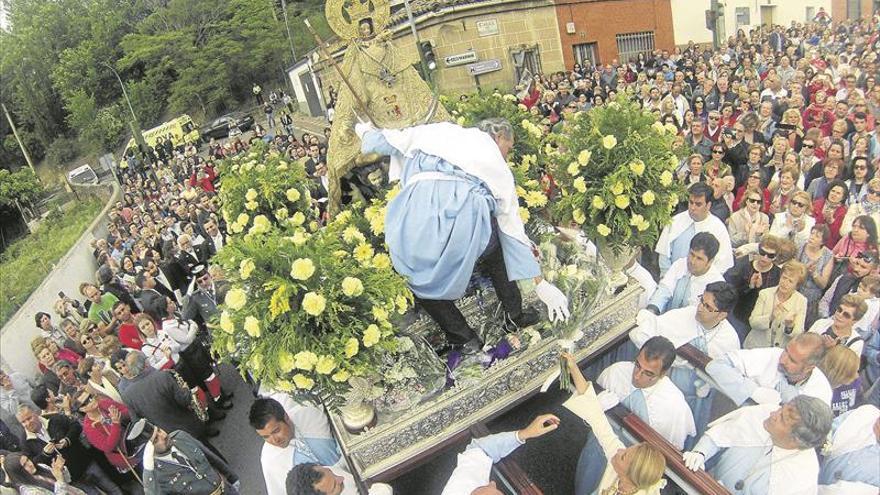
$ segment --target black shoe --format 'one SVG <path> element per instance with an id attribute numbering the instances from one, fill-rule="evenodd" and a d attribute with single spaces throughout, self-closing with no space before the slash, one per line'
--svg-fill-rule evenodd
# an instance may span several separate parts
<path id="1" fill-rule="evenodd" d="M 220 395 L 219 400 L 225 402 L 231 402 L 234 397 L 234 393 L 232 392 L 227 392 L 222 390 Z"/>
<path id="2" fill-rule="evenodd" d="M 228 410 L 233 408 L 233 403 L 224 401 L 223 402 L 222 397 L 214 402 L 214 406 L 218 409 L 223 410 Z"/>
<path id="3" fill-rule="evenodd" d="M 214 422 L 222 420 L 226 418 L 226 414 L 221 410 L 214 407 L 210 407 L 208 411 L 209 422 Z"/>
<path id="4" fill-rule="evenodd" d="M 517 317 L 511 317 L 505 313 L 504 323 L 501 325 L 508 334 L 514 332 L 518 329 L 526 328 L 540 322 L 540 314 L 532 308 L 526 308 Z"/>

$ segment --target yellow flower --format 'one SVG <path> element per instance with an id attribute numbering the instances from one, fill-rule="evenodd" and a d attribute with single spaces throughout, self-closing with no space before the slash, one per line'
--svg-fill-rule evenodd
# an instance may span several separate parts
<path id="1" fill-rule="evenodd" d="M 249 365 L 253 370 L 258 371 L 262 368 L 262 355 L 258 354 L 253 354 L 248 361 Z"/>
<path id="2" fill-rule="evenodd" d="M 379 215 L 374 216 L 370 221 L 370 228 L 372 233 L 377 236 L 384 234 L 385 220 L 384 210 L 383 213 Z"/>
<path id="3" fill-rule="evenodd" d="M 381 336 L 381 333 L 377 325 L 371 323 L 367 328 L 364 333 L 363 340 L 364 347 L 368 348 L 371 347 L 378 342 Z"/>
<path id="4" fill-rule="evenodd" d="M 346 210 L 336 215 L 334 221 L 341 225 L 347 223 L 351 218 L 352 214 L 350 210 Z M 366 210 L 365 215 L 366 217 Z"/>
<path id="5" fill-rule="evenodd" d="M 364 243 L 357 246 L 353 251 L 353 255 L 355 259 L 359 261 L 364 263 L 370 260 L 374 256 L 374 251 L 371 245 Z"/>
<path id="6" fill-rule="evenodd" d="M 242 260 L 240 264 L 240 277 L 243 279 L 248 279 L 255 268 L 255 265 L 252 259 L 248 258 L 249 259 Z"/>
<path id="7" fill-rule="evenodd" d="M 286 198 L 291 202 L 295 202 L 299 200 L 301 196 L 301 195 L 298 189 L 294 188 L 291 188 L 286 191 Z"/>
<path id="8" fill-rule="evenodd" d="M 287 218 L 289 215 L 289 213 L 286 207 L 282 207 L 275 211 L 275 215 L 279 220 L 283 220 Z"/>
<path id="9" fill-rule="evenodd" d="M 365 242 L 365 236 L 360 232 L 356 226 L 350 225 L 344 230 L 342 235 L 343 239 L 346 243 L 352 243 L 356 242 L 361 243 Z"/>
<path id="10" fill-rule="evenodd" d="M 457 124 L 461 126 L 465 126 L 466 123 L 466 119 L 462 116 L 461 116 L 456 119 Z"/>
<path id="11" fill-rule="evenodd" d="M 243 225 L 240 224 L 236 222 L 234 222 L 230 224 L 229 228 L 231 232 L 237 234 L 242 232 L 244 228 Z"/>
<path id="12" fill-rule="evenodd" d="M 548 200 L 546 195 L 541 191 L 529 191 L 524 198 L 528 207 L 532 208 L 535 207 L 542 207 L 546 205 Z"/>
<path id="13" fill-rule="evenodd" d="M 300 231 L 296 231 L 290 239 L 294 245 L 299 246 L 303 244 L 309 239 L 309 235 Z"/>
<path id="14" fill-rule="evenodd" d="M 616 206 L 621 209 L 624 209 L 628 207 L 630 203 L 630 200 L 628 196 L 624 195 L 619 195 L 615 197 L 615 206 Z"/>
<path id="15" fill-rule="evenodd" d="M 226 349 L 228 353 L 234 353 L 236 350 L 235 340 L 233 339 L 229 339 L 226 344 Z"/>
<path id="16" fill-rule="evenodd" d="M 245 197 L 247 201 L 255 201 L 258 196 L 258 194 L 256 190 L 252 188 L 250 188 L 246 193 Z"/>
<path id="17" fill-rule="evenodd" d="M 245 318 L 244 327 L 245 331 L 252 337 L 256 338 L 260 337 L 261 333 L 260 324 L 258 319 L 250 315 Z"/>
<path id="18" fill-rule="evenodd" d="M 287 291 L 289 287 L 285 284 L 278 287 L 273 293 L 270 299 L 269 307 L 271 318 L 273 319 L 279 315 L 287 312 L 290 310 L 289 297 Z"/>
<path id="19" fill-rule="evenodd" d="M 650 206 L 654 204 L 656 197 L 652 190 L 648 190 L 643 193 L 641 198 L 642 202 L 645 206 Z"/>
<path id="20" fill-rule="evenodd" d="M 655 121 L 652 125 L 651 127 L 659 134 L 664 134 L 666 130 L 664 124 L 658 121 Z"/>
<path id="21" fill-rule="evenodd" d="M 355 297 L 359 296 L 363 293 L 364 289 L 363 284 L 360 279 L 353 277 L 345 277 L 341 284 L 343 293 L 347 296 L 351 297 Z"/>
<path id="22" fill-rule="evenodd" d="M 592 154 L 590 150 L 584 149 L 578 155 L 577 159 L 578 163 L 582 166 L 586 166 L 588 164 Z"/>
<path id="23" fill-rule="evenodd" d="M 614 135 L 605 135 L 602 140 L 602 144 L 605 149 L 610 150 L 616 146 L 618 142 Z"/>
<path id="24" fill-rule="evenodd" d="M 233 334 L 235 329 L 234 324 L 230 316 L 230 314 L 226 311 L 222 311 L 220 317 L 220 326 L 221 330 L 228 334 Z"/>
<path id="25" fill-rule="evenodd" d="M 384 321 L 388 319 L 389 314 L 387 310 L 379 306 L 374 306 L 372 309 L 372 314 L 375 319 L 380 322 Z"/>
<path id="26" fill-rule="evenodd" d="M 671 123 L 666 123 L 665 126 L 667 131 L 672 134 L 677 134 L 678 132 L 678 128 L 677 130 L 676 126 Z"/>
<path id="27" fill-rule="evenodd" d="M 573 182 L 572 184 L 575 189 L 579 192 L 581 193 L 585 193 L 587 189 L 587 187 L 585 183 L 585 179 L 582 177 L 577 177 Z"/>
<path id="28" fill-rule="evenodd" d="M 572 215 L 573 219 L 576 223 L 581 224 L 582 224 L 586 221 L 586 217 L 584 213 L 579 209 L 574 209 Z"/>
<path id="29" fill-rule="evenodd" d="M 248 210 L 252 211 L 256 209 L 259 205 L 258 202 L 254 201 L 247 201 L 249 202 L 245 203 L 245 208 Z"/>
<path id="30" fill-rule="evenodd" d="M 608 236 L 611 232 L 610 228 L 604 224 L 599 224 L 597 227 L 597 231 L 600 235 L 604 237 Z"/>
<path id="31" fill-rule="evenodd" d="M 630 221 L 630 225 L 636 227 L 639 231 L 643 231 L 647 229 L 649 225 L 648 223 L 641 214 L 634 214 Z"/>
<path id="32" fill-rule="evenodd" d="M 387 269 L 391 267 L 391 260 L 388 255 L 383 253 L 379 253 L 374 256 L 372 260 L 372 263 L 375 268 L 382 269 Z"/>
<path id="33" fill-rule="evenodd" d="M 315 367 L 315 371 L 320 374 L 324 375 L 328 375 L 335 369 L 337 364 L 334 358 L 330 357 L 332 356 L 322 355 L 318 360 Z"/>
<path id="34" fill-rule="evenodd" d="M 568 165 L 567 169 L 567 173 L 570 175 L 576 175 L 579 173 L 580 169 L 580 165 L 578 162 L 574 161 Z"/>
<path id="35" fill-rule="evenodd" d="M 359 348 L 359 343 L 358 339 L 351 337 L 353 338 L 349 338 L 345 345 L 344 351 L 346 358 L 351 358 L 358 354 Z"/>
<path id="36" fill-rule="evenodd" d="M 386 202 L 390 203 L 399 193 L 401 190 L 399 182 L 397 183 L 396 183 L 394 187 L 393 187 L 386 193 L 385 198 Z"/>
<path id="37" fill-rule="evenodd" d="M 233 310 L 238 310 L 244 307 L 247 302 L 247 295 L 243 289 L 237 288 L 233 288 L 227 292 L 224 301 L 229 308 Z"/>
<path id="38" fill-rule="evenodd" d="M 517 105 L 517 108 L 522 111 L 528 111 L 528 107 L 525 105 L 521 103 Z"/>
<path id="39" fill-rule="evenodd" d="M 294 391 L 295 387 L 290 381 L 284 380 L 279 380 L 274 383 L 274 387 L 276 390 L 289 393 Z"/>
<path id="40" fill-rule="evenodd" d="M 332 375 L 331 379 L 336 382 L 343 383 L 341 382 L 346 382 L 350 377 L 351 376 L 349 372 L 345 370 L 341 370 L 336 373 Z"/>
<path id="41" fill-rule="evenodd" d="M 294 226 L 298 226 L 302 225 L 305 221 L 305 217 L 303 213 L 298 211 L 291 217 L 290 221 Z"/>
<path id="42" fill-rule="evenodd" d="M 605 208 L 606 204 L 601 196 L 595 195 L 592 200 L 592 206 L 594 209 L 601 210 Z"/>
<path id="43" fill-rule="evenodd" d="M 399 314 L 404 314 L 408 306 L 408 302 L 405 296 L 400 295 L 396 297 L 395 302 Z"/>
<path id="44" fill-rule="evenodd" d="M 286 351 L 282 351 L 278 357 L 278 363 L 279 367 L 284 373 L 288 373 L 295 369 L 296 361 L 294 356 L 290 352 Z"/>
<path id="45" fill-rule="evenodd" d="M 301 374 L 296 374 L 293 378 L 293 382 L 297 388 L 305 390 L 309 390 L 313 387 L 315 383 L 313 379 L 307 377 Z"/>
<path id="46" fill-rule="evenodd" d="M 324 297 L 314 292 L 309 292 L 305 294 L 302 303 L 303 309 L 309 314 L 313 316 L 318 316 L 323 312 L 326 306 L 326 301 Z"/>
<path id="47" fill-rule="evenodd" d="M 669 171 L 667 170 L 662 173 L 660 177 L 660 181 L 661 185 L 665 186 L 669 186 L 672 183 L 673 179 L 673 174 Z"/>
<path id="48" fill-rule="evenodd" d="M 249 223 L 250 219 L 249 215 L 245 213 L 240 213 L 237 218 L 235 222 L 236 223 L 240 225 L 245 226 Z"/>
<path id="49" fill-rule="evenodd" d="M 610 188 L 611 192 L 615 195 L 618 195 L 623 194 L 624 190 L 624 186 L 622 182 L 617 182 Z"/>
<path id="50" fill-rule="evenodd" d="M 311 371 L 315 365 L 317 363 L 318 359 L 317 355 L 312 352 L 308 351 L 300 351 L 294 356 L 295 362 L 295 368 L 306 371 Z"/>
<path id="51" fill-rule="evenodd" d="M 254 234 L 259 234 L 264 233 L 269 231 L 271 227 L 271 223 L 268 218 L 264 215 L 256 215 L 254 219 L 253 225 L 249 232 L 249 233 Z"/>
<path id="52" fill-rule="evenodd" d="M 678 157 L 674 155 L 671 155 L 668 164 L 670 170 L 675 170 L 679 167 L 680 161 Z"/>
<path id="53" fill-rule="evenodd" d="M 673 193 L 671 193 L 669 199 L 669 204 L 674 207 L 678 205 L 679 199 L 677 194 Z"/>
<path id="54" fill-rule="evenodd" d="M 315 273 L 315 266 L 310 258 L 297 258 L 292 264 L 291 272 L 290 273 L 291 277 L 297 280 L 307 280 Z"/>
<path id="55" fill-rule="evenodd" d="M 629 165 L 630 170 L 637 176 L 642 176 L 645 170 L 645 164 L 641 159 L 637 159 L 632 162 Z"/>
<path id="56" fill-rule="evenodd" d="M 277 170 L 282 171 L 286 171 L 288 168 L 288 163 L 282 160 L 283 161 L 280 161 L 276 167 Z"/>
<path id="57" fill-rule="evenodd" d="M 527 208 L 521 207 L 519 209 L 519 215 L 521 219 L 524 224 L 528 222 L 530 218 L 530 214 Z"/>

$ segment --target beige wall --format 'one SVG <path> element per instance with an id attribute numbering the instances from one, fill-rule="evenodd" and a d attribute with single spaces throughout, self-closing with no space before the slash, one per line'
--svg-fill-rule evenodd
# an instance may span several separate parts
<path id="1" fill-rule="evenodd" d="M 550 0 L 524 1 L 501 0 L 468 6 L 419 17 L 417 23 L 421 41 L 432 41 L 439 68 L 433 73 L 443 94 L 457 94 L 474 91 L 476 87 L 476 79 L 467 73 L 466 65 L 447 68 L 443 60 L 447 56 L 461 54 L 473 49 L 477 53 L 479 62 L 496 58 L 501 61 L 501 70 L 479 76 L 480 86 L 484 89 L 512 89 L 516 82 L 510 49 L 522 44 L 529 45 L 538 45 L 542 68 L 545 73 L 564 69 L 563 59 L 554 4 Z M 412 64 L 419 60 L 409 25 L 395 27 L 395 44 Z M 333 69 L 323 64 L 318 71 L 325 93 L 330 85 L 338 86 L 338 77 Z M 497 20 L 498 34 L 480 37 L 477 28 L 477 21 Z"/>

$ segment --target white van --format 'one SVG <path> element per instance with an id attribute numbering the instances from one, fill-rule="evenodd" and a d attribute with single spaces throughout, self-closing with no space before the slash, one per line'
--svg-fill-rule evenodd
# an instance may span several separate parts
<path id="1" fill-rule="evenodd" d="M 68 172 L 68 177 L 67 177 L 70 184 L 76 185 L 89 184 L 98 184 L 98 177 L 88 163 Z"/>

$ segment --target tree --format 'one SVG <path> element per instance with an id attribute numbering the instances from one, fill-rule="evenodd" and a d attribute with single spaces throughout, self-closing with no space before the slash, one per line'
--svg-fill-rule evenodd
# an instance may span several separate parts
<path id="1" fill-rule="evenodd" d="M 10 206 L 18 208 L 21 206 L 30 206 L 39 199 L 42 194 L 43 190 L 42 186 L 35 174 L 28 168 L 22 168 L 15 172 L 11 172 L 6 169 L 0 169 L 0 206 Z"/>

